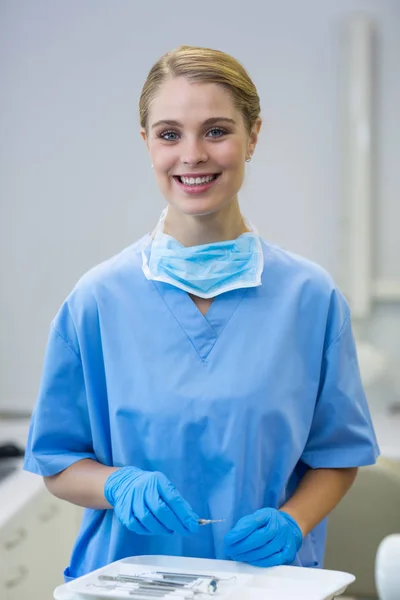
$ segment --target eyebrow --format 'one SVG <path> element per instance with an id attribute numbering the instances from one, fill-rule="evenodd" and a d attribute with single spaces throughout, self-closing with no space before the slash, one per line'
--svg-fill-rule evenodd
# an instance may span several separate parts
<path id="1" fill-rule="evenodd" d="M 210 118 L 205 120 L 202 125 L 211 125 L 217 123 L 224 122 L 236 125 L 236 123 L 233 119 L 225 117 L 216 117 Z M 161 125 L 165 125 L 173 127 L 178 127 L 182 128 L 184 126 L 179 121 L 171 120 L 160 120 L 152 125 L 152 129 L 156 128 L 156 127 Z"/>

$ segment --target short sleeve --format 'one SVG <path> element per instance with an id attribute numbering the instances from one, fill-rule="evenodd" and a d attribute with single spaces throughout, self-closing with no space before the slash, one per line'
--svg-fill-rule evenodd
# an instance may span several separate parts
<path id="1" fill-rule="evenodd" d="M 361 379 L 358 363 L 356 347 L 351 327 L 350 317 L 347 316 L 339 333 L 326 349 L 323 358 L 319 391 L 310 432 L 301 460 L 312 468 L 339 468 L 354 467 L 375 464 L 379 451 Z"/>
<path id="2" fill-rule="evenodd" d="M 43 476 L 53 475 L 65 469 L 75 462 L 84 458 L 96 459 L 93 449 L 90 423 L 85 390 L 85 385 L 81 361 L 73 346 L 61 336 L 53 324 L 50 331 L 45 357 L 39 393 L 35 408 L 32 415 L 25 454 L 24 469 Z"/>

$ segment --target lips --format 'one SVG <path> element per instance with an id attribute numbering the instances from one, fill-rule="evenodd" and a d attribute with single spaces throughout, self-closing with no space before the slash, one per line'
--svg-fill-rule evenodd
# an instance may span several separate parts
<path id="1" fill-rule="evenodd" d="M 214 174 L 197 174 L 193 173 L 193 174 L 178 175 L 174 175 L 173 178 L 177 186 L 184 192 L 191 195 L 194 194 L 201 194 L 207 192 L 214 184 L 221 174 L 222 173 Z"/>
<path id="2" fill-rule="evenodd" d="M 210 182 L 215 181 L 219 177 L 221 173 L 214 173 L 200 174 L 193 173 L 189 174 L 175 175 L 172 177 L 179 182 L 184 185 L 203 185 Z"/>

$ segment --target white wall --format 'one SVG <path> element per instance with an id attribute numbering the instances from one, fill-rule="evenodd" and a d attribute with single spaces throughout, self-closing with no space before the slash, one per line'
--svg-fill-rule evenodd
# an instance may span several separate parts
<path id="1" fill-rule="evenodd" d="M 122 249 L 151 228 L 164 204 L 153 182 L 149 159 L 138 133 L 137 102 L 144 79 L 153 62 L 164 52 L 183 43 L 219 48 L 233 54 L 244 63 L 256 83 L 262 100 L 264 127 L 259 147 L 250 166 L 241 198 L 244 210 L 265 237 L 317 261 L 338 277 L 340 181 L 339 76 L 339 29 L 344 16 L 359 8 L 376 16 L 379 31 L 377 131 L 379 159 L 376 192 L 378 200 L 376 274 L 400 278 L 399 194 L 400 116 L 400 3 L 396 0 L 279 0 L 204 0 L 198 4 L 180 0 L 142 2 L 131 0 L 2 0 L 0 9 L 0 406 L 31 410 L 36 396 L 49 324 L 59 306 L 80 275 L 88 268 Z M 400 306 L 377 306 L 365 332 L 400 361 Z"/>

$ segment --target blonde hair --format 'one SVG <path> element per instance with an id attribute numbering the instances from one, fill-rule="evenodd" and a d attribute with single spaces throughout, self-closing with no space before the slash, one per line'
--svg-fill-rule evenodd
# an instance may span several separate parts
<path id="1" fill-rule="evenodd" d="M 151 69 L 145 82 L 140 96 L 139 105 L 140 125 L 147 131 L 150 105 L 161 85 L 168 79 L 176 77 L 184 77 L 194 83 L 213 83 L 221 85 L 230 92 L 235 106 L 242 114 L 247 130 L 249 134 L 260 113 L 260 102 L 256 87 L 245 69 L 235 58 L 221 51 L 205 48 L 190 46 L 181 46 L 162 56 Z"/>

